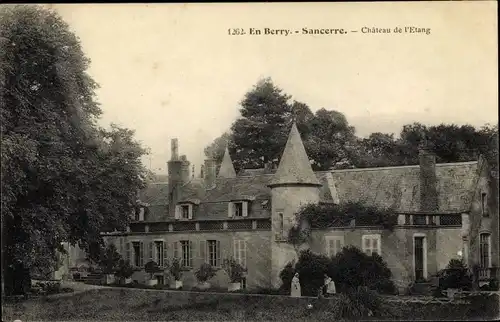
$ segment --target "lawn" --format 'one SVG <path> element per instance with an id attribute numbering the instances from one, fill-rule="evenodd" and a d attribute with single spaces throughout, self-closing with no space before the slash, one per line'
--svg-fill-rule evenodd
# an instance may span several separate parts
<path id="1" fill-rule="evenodd" d="M 198 293 L 153 291 L 133 289 L 98 289 L 59 298 L 47 298 L 33 299 L 16 303 L 3 303 L 4 322 L 19 319 L 23 321 L 53 321 L 84 320 L 105 321 L 120 320 L 153 321 L 176 320 L 208 320 L 212 321 L 229 320 L 271 320 L 275 321 L 298 320 L 341 320 L 341 309 L 335 300 L 325 300 L 305 298 L 298 299 L 280 296 L 266 296 Z M 376 316 L 362 318 L 377 320 L 383 319 L 412 320 L 477 320 L 492 319 L 495 312 L 487 310 L 483 299 L 474 305 L 387 303 L 393 315 L 384 317 Z M 308 308 L 307 304 L 313 304 L 312 310 Z"/>

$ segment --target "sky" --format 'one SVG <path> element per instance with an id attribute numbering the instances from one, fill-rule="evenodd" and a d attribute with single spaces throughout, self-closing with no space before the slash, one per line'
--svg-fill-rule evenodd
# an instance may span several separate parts
<path id="1" fill-rule="evenodd" d="M 239 101 L 261 78 L 268 77 L 294 99 L 308 104 L 313 111 L 323 108 L 336 110 L 344 114 L 359 136 L 366 136 L 373 132 L 399 133 L 403 124 L 419 122 L 429 125 L 444 123 L 469 124 L 479 127 L 485 124 L 498 122 L 498 77 L 496 1 L 473 2 L 343 3 L 138 4 L 78 4 L 50 5 L 60 14 L 80 40 L 85 54 L 91 61 L 89 73 L 100 86 L 96 93 L 103 112 L 100 124 L 105 127 L 112 123 L 136 130 L 136 139 L 152 151 L 144 160 L 145 166 L 158 173 L 166 173 L 166 163 L 170 157 L 170 139 L 179 138 L 179 154 L 186 154 L 198 173 L 204 158 L 203 149 L 229 128 L 239 115 Z M 304 35 L 301 28 L 341 28 L 347 30 L 347 34 L 327 35 Z M 291 29 L 292 35 L 249 35 L 249 28 Z M 395 33 L 394 28 L 412 27 L 430 28 L 430 33 Z M 363 28 L 389 28 L 391 33 L 362 33 Z M 243 28 L 247 35 L 228 35 L 228 28 Z"/>

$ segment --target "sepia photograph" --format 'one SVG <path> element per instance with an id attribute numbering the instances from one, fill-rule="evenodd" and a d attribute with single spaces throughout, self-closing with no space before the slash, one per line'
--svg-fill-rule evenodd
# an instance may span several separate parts
<path id="1" fill-rule="evenodd" d="M 2 322 L 51 321 L 304 321 L 499 320 L 500 243 L 498 145 L 498 27 L 496 1 L 377 2 L 45 4 L 0 4 L 0 65 Z"/>

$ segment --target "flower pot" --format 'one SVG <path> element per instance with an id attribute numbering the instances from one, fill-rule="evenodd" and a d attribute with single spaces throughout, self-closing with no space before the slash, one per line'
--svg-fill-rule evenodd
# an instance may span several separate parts
<path id="1" fill-rule="evenodd" d="M 149 286 L 154 286 L 158 284 L 158 280 L 155 278 L 147 280 L 146 281 L 146 285 Z"/>
<path id="2" fill-rule="evenodd" d="M 446 290 L 447 294 L 447 296 L 449 299 L 453 299 L 455 296 L 455 295 L 458 291 L 458 289 L 454 289 L 450 288 Z"/>
<path id="3" fill-rule="evenodd" d="M 183 286 L 183 282 L 179 280 L 175 280 L 170 283 L 170 288 L 175 289 L 181 289 Z"/>
<path id="4" fill-rule="evenodd" d="M 205 290 L 210 288 L 211 287 L 210 283 L 206 282 L 200 282 L 197 287 L 198 288 L 202 290 Z"/>
<path id="5" fill-rule="evenodd" d="M 237 291 L 241 289 L 241 283 L 237 282 L 231 282 L 233 283 L 229 283 L 228 290 L 230 292 L 232 292 Z"/>
<path id="6" fill-rule="evenodd" d="M 115 278 L 114 274 L 105 274 L 105 284 L 113 284 L 115 282 Z"/>

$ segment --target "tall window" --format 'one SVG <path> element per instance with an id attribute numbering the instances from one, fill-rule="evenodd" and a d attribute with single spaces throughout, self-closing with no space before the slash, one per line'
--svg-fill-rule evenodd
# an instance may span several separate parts
<path id="1" fill-rule="evenodd" d="M 211 266 L 215 267 L 219 267 L 220 265 L 220 242 L 215 240 L 208 240 L 207 242 L 208 258 L 208 262 Z"/>
<path id="2" fill-rule="evenodd" d="M 133 242 L 132 245 L 133 253 L 133 257 L 132 262 L 134 266 L 138 267 L 142 267 L 144 264 L 144 258 L 143 243 L 141 242 Z"/>
<path id="3" fill-rule="evenodd" d="M 164 245 L 163 241 L 155 241 L 155 260 L 157 264 L 161 267 L 165 266 L 164 265 Z"/>
<path id="4" fill-rule="evenodd" d="M 184 267 L 192 267 L 192 253 L 191 242 L 189 241 L 181 241 L 181 261 L 182 261 L 181 265 Z"/>
<path id="5" fill-rule="evenodd" d="M 279 234 L 281 238 L 282 237 L 284 236 L 284 218 L 283 213 L 279 213 L 278 216 Z"/>
<path id="6" fill-rule="evenodd" d="M 328 236 L 324 239 L 326 239 L 326 248 L 328 257 L 330 257 L 334 256 L 341 251 L 343 246 L 344 246 L 344 237 L 342 236 Z"/>
<path id="7" fill-rule="evenodd" d="M 490 242 L 491 237 L 490 234 L 486 233 L 482 233 L 481 235 L 480 233 L 480 264 L 481 268 L 489 268 L 491 267 Z"/>
<path id="8" fill-rule="evenodd" d="M 482 214 L 485 218 L 486 217 L 490 214 L 488 214 L 487 199 L 487 195 L 486 193 L 482 193 L 481 196 L 481 206 Z"/>
<path id="9" fill-rule="evenodd" d="M 235 259 L 241 266 L 246 267 L 247 262 L 246 259 L 246 241 L 244 240 L 235 240 L 234 243 L 234 257 Z"/>
<path id="10" fill-rule="evenodd" d="M 381 240 L 380 235 L 376 234 L 374 235 L 363 235 L 362 238 L 362 248 L 364 252 L 368 255 L 372 255 L 374 253 L 378 253 L 376 254 L 381 255 Z"/>
<path id="11" fill-rule="evenodd" d="M 182 205 L 181 208 L 182 219 L 189 219 L 189 205 Z"/>
<path id="12" fill-rule="evenodd" d="M 243 206 L 242 202 L 237 202 L 235 203 L 234 204 L 234 216 L 237 217 L 243 217 Z"/>

